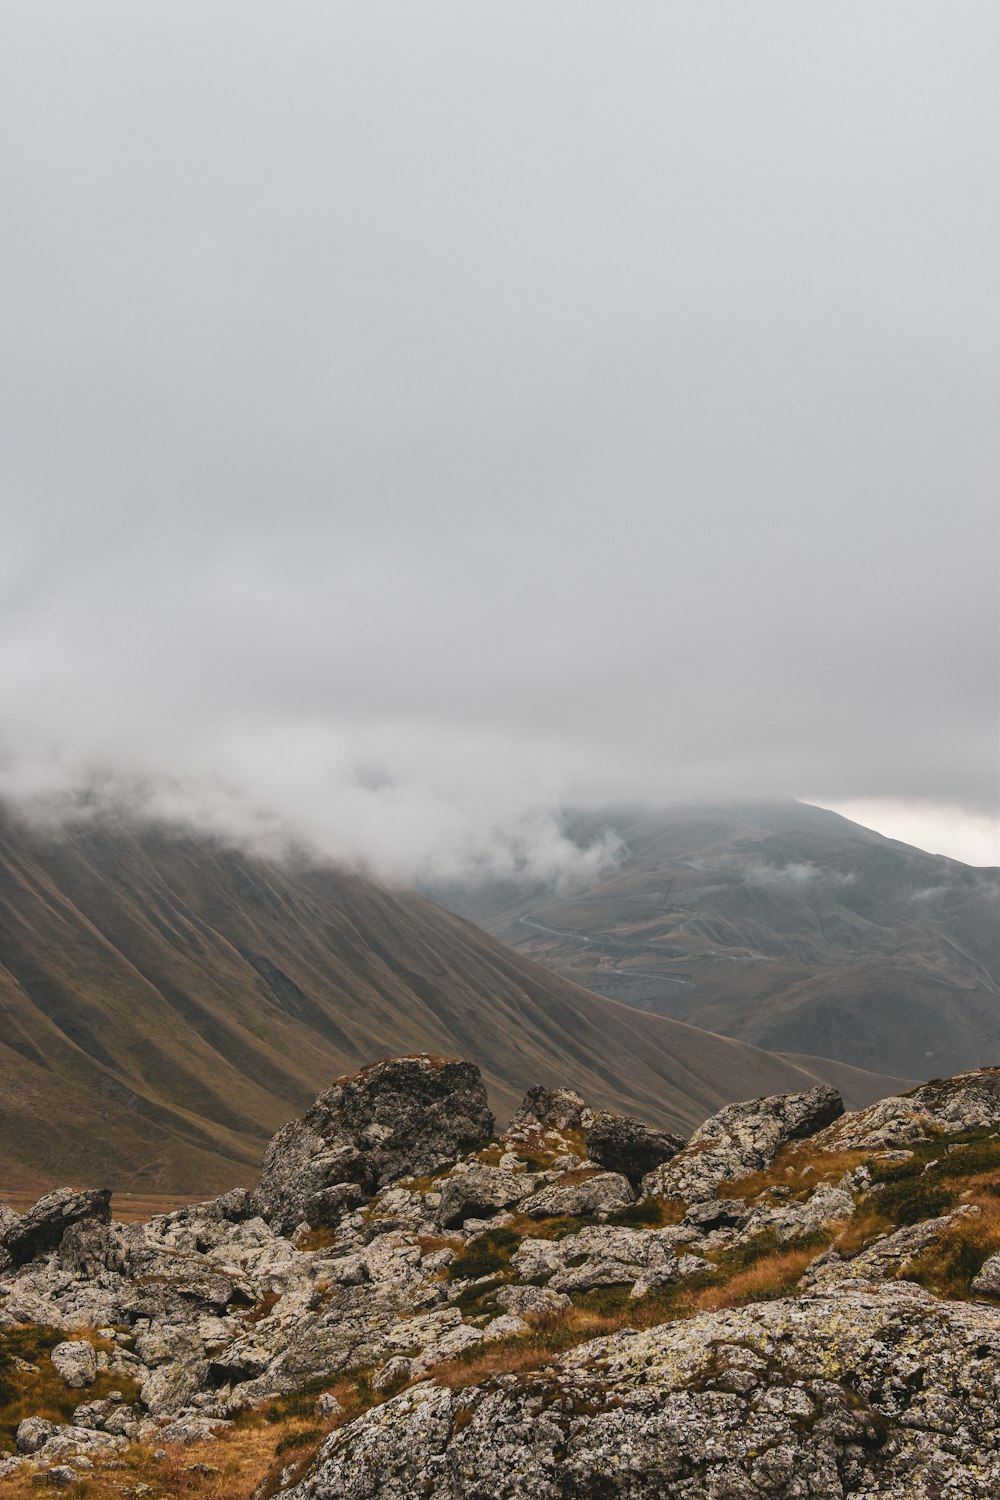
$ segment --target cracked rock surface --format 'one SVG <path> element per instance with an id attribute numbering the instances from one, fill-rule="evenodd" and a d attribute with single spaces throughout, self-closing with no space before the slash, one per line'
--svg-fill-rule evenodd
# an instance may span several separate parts
<path id="1" fill-rule="evenodd" d="M 578 1500 L 583 1497 L 626 1496 L 631 1500 L 748 1500 L 761 1495 L 829 1500 L 878 1496 L 885 1500 L 993 1500 L 1000 1485 L 1000 1321 L 974 1306 L 943 1306 L 923 1291 L 902 1288 L 887 1292 L 796 1299 L 716 1314 L 691 1322 L 593 1340 L 529 1377 L 505 1376 L 459 1391 L 423 1383 L 331 1436 L 306 1481 L 285 1492 L 289 1500 L 403 1500 L 419 1495 L 444 1500 Z"/>

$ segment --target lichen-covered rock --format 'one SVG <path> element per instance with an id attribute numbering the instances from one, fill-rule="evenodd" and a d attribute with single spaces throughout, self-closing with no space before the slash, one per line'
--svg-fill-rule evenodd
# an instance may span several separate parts
<path id="1" fill-rule="evenodd" d="M 597 1164 L 627 1177 L 634 1187 L 650 1172 L 676 1155 L 685 1145 L 684 1139 L 634 1118 L 605 1112 L 597 1114 L 586 1138 L 588 1156 Z"/>
<path id="2" fill-rule="evenodd" d="M 52 1365 L 69 1388 L 79 1388 L 93 1384 L 97 1376 L 97 1360 L 95 1348 L 91 1343 L 83 1340 L 72 1340 L 59 1343 L 51 1349 L 50 1358 Z"/>
<path id="3" fill-rule="evenodd" d="M 687 1147 L 668 1162 L 647 1175 L 642 1181 L 642 1196 L 678 1197 L 690 1202 L 714 1198 L 721 1183 L 738 1179 L 768 1167 L 782 1145 L 818 1132 L 843 1113 L 843 1102 L 838 1092 L 825 1084 L 803 1093 L 771 1096 L 729 1105 L 705 1122 L 692 1136 Z"/>
<path id="4" fill-rule="evenodd" d="M 254 1209 L 271 1225 L 286 1234 L 305 1218 L 307 1203 L 324 1190 L 343 1184 L 354 1184 L 368 1192 L 406 1175 L 422 1175 L 489 1141 L 495 1127 L 479 1069 L 470 1062 L 420 1057 L 387 1059 L 338 1082 L 318 1098 L 304 1117 L 290 1122 L 276 1134 L 265 1151 L 260 1184 L 254 1196 Z"/>
<path id="5" fill-rule="evenodd" d="M 627 1178 L 617 1173 L 604 1172 L 592 1174 L 570 1182 L 556 1182 L 546 1186 L 520 1203 L 520 1211 L 534 1218 L 568 1216 L 572 1217 L 617 1211 L 629 1205 L 635 1198 Z"/>
<path id="6" fill-rule="evenodd" d="M 503 1286 L 494 1296 L 498 1306 L 506 1312 L 522 1318 L 529 1317 L 541 1318 L 554 1316 L 566 1311 L 572 1306 L 571 1298 L 563 1293 L 555 1292 L 549 1288 L 531 1284 Z"/>
<path id="7" fill-rule="evenodd" d="M 728 1228 L 742 1226 L 749 1217 L 751 1211 L 746 1203 L 737 1199 L 708 1199 L 691 1204 L 687 1209 L 684 1222 L 703 1232 L 707 1232 L 720 1228 Z"/>
<path id="8" fill-rule="evenodd" d="M 515 1500 L 753 1500 L 765 1494 L 772 1500 L 844 1500 L 848 1496 L 879 1496 L 881 1500 L 993 1500 L 1000 1486 L 997 1395 L 1000 1390 L 1000 1320 L 992 1309 L 943 1304 L 916 1290 L 894 1288 L 878 1294 L 791 1300 L 714 1314 L 636 1334 L 618 1334 L 583 1345 L 532 1377 L 504 1376 L 464 1391 L 424 1382 L 331 1435 L 306 1478 L 286 1493 L 287 1500 Z"/>
<path id="9" fill-rule="evenodd" d="M 845 1260 L 832 1248 L 814 1261 L 809 1267 L 803 1279 L 802 1287 L 824 1289 L 836 1283 L 869 1283 L 893 1280 L 907 1272 L 915 1259 L 935 1244 L 945 1230 L 965 1218 L 978 1216 L 980 1210 L 974 1206 L 962 1206 L 952 1213 L 903 1227 L 893 1233 L 882 1237 L 851 1258 Z"/>
<path id="10" fill-rule="evenodd" d="M 971 1289 L 976 1294 L 1000 1299 L 1000 1254 L 995 1254 L 987 1259 L 972 1282 Z"/>
<path id="11" fill-rule="evenodd" d="M 647 1272 L 655 1271 L 659 1282 L 675 1281 L 680 1275 L 678 1252 L 698 1238 L 693 1230 L 681 1227 L 652 1231 L 625 1226 L 603 1226 L 590 1226 L 556 1240 L 528 1238 L 522 1241 L 511 1262 L 518 1275 L 527 1280 L 550 1278 L 547 1289 L 563 1292 L 586 1290 L 595 1286 L 632 1284 Z"/>
<path id="12" fill-rule="evenodd" d="M 106 1224 L 110 1221 L 110 1189 L 99 1189 L 77 1192 L 69 1188 L 58 1188 L 44 1195 L 27 1212 L 0 1226 L 0 1244 L 13 1264 L 21 1265 L 58 1246 L 71 1226 L 85 1220 Z"/>
<path id="13" fill-rule="evenodd" d="M 365 1202 L 368 1194 L 364 1185 L 352 1182 L 344 1182 L 309 1193 L 301 1203 L 301 1219 L 312 1229 L 334 1227 L 340 1222 L 346 1211 L 358 1207 Z"/>
<path id="14" fill-rule="evenodd" d="M 1000 1126 L 1000 1068 L 993 1067 L 970 1071 L 947 1079 L 932 1081 L 903 1096 L 891 1096 L 861 1110 L 846 1114 L 817 1139 L 817 1145 L 828 1150 L 873 1150 L 883 1147 L 906 1147 L 938 1136 Z"/>
<path id="15" fill-rule="evenodd" d="M 461 1164 L 440 1183 L 439 1222 L 446 1227 L 457 1225 L 470 1218 L 485 1218 L 528 1197 L 535 1191 L 538 1181 L 537 1175 L 478 1163 Z"/>
<path id="16" fill-rule="evenodd" d="M 987 1173 L 997 1154 L 996 1126 L 960 1142 L 936 1125 L 942 1148 L 926 1154 L 883 1144 L 825 1172 L 819 1155 L 734 1190 L 741 1198 L 689 1197 L 685 1205 L 645 1202 L 611 1223 L 634 1196 L 626 1175 L 595 1168 L 582 1155 L 586 1106 L 563 1091 L 540 1091 L 532 1123 L 481 1154 L 483 1117 L 468 1131 L 433 1091 L 427 1111 L 435 1137 L 422 1136 L 424 1116 L 402 1108 L 431 1061 L 406 1058 L 382 1071 L 349 1118 L 341 1101 L 309 1126 L 316 1150 L 294 1129 L 286 1178 L 275 1172 L 278 1214 L 267 1224 L 244 1189 L 143 1222 L 120 1226 L 85 1216 L 62 1228 L 59 1240 L 17 1266 L 0 1256 L 0 1325 L 32 1322 L 63 1330 L 51 1364 L 71 1375 L 79 1362 L 117 1380 L 124 1390 L 76 1406 L 72 1427 L 42 1428 L 35 1452 L 0 1458 L 0 1479 L 52 1464 L 117 1466 L 120 1447 L 201 1440 L 259 1402 L 310 1389 L 386 1401 L 339 1436 L 347 1460 L 313 1476 L 333 1494 L 448 1495 L 612 1500 L 671 1495 L 672 1500 L 844 1500 L 844 1496 L 968 1500 L 993 1484 L 998 1441 L 982 1412 L 1000 1410 L 995 1354 L 998 1244 Z M 815 1092 L 722 1110 L 660 1173 L 756 1170 L 784 1140 L 802 1135 L 838 1102 Z M 881 1185 L 892 1160 L 917 1173 L 926 1155 L 937 1155 L 928 1203 L 951 1202 L 950 1214 L 897 1228 L 890 1217 L 900 1195 Z M 988 1115 L 991 1083 L 934 1085 L 930 1103 L 964 1122 Z M 595 1314 L 639 1321 L 680 1316 L 645 1334 L 621 1333 L 556 1359 Z M 516 1369 L 541 1357 L 548 1341 L 553 1368 L 523 1373 L 463 1392 L 438 1392 L 432 1381 L 473 1379 L 471 1368 Z M 964 1311 L 897 1278 L 918 1277 L 960 1295 L 984 1258 Z M 27 1392 L 50 1364 L 47 1353 L 8 1366 Z M 750 1292 L 761 1305 L 709 1316 L 695 1308 Z M 304 1219 L 336 1221 L 332 1236 L 277 1232 Z M 767 1303 L 813 1257 L 795 1298 Z M 772 1253 L 806 1234 L 817 1238 L 800 1257 Z M 323 1181 L 332 1163 L 363 1181 Z M 846 1237 L 837 1228 L 859 1205 L 864 1216 Z M 407 1402 L 419 1404 L 422 1431 L 410 1431 Z M 388 1117 L 379 1110 L 379 1087 L 395 1099 Z M 904 1201 L 909 1216 L 925 1201 L 919 1191 Z M 531 1203 L 543 1220 L 525 1233 Z M 441 1445 L 431 1439 L 441 1400 Z"/>
<path id="17" fill-rule="evenodd" d="M 743 1224 L 737 1240 L 744 1241 L 762 1232 L 771 1231 L 782 1244 L 811 1235 L 828 1225 L 850 1219 L 856 1210 L 854 1200 L 848 1192 L 822 1182 L 804 1202 L 759 1206 L 753 1210 Z"/>
<path id="18" fill-rule="evenodd" d="M 37 1417 L 27 1417 L 19 1423 L 16 1430 L 15 1441 L 18 1452 L 24 1454 L 34 1453 L 47 1441 L 59 1431 L 59 1424 L 48 1419 Z"/>
<path id="19" fill-rule="evenodd" d="M 572 1129 L 583 1131 L 588 1129 L 593 1121 L 593 1113 L 579 1094 L 564 1088 L 550 1089 L 539 1084 L 528 1090 L 519 1109 L 511 1121 L 510 1132 L 515 1133 L 540 1128 L 561 1131 Z"/>

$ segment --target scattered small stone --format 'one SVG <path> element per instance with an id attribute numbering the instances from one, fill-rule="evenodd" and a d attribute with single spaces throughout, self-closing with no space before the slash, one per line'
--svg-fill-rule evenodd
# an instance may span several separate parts
<path id="1" fill-rule="evenodd" d="M 56 1345 L 50 1352 L 51 1363 L 69 1388 L 78 1388 L 92 1384 L 97 1377 L 98 1369 L 96 1352 L 92 1344 L 86 1341 L 70 1340 Z"/>
<path id="2" fill-rule="evenodd" d="M 313 1408 L 313 1413 L 316 1418 L 323 1420 L 327 1420 L 340 1415 L 343 1410 L 342 1405 L 332 1393 L 327 1392 L 320 1395 L 315 1402 Z"/>
<path id="3" fill-rule="evenodd" d="M 45 1470 L 39 1477 L 42 1482 L 55 1487 L 66 1488 L 76 1485 L 79 1481 L 79 1476 L 69 1465 L 58 1465 Z"/>

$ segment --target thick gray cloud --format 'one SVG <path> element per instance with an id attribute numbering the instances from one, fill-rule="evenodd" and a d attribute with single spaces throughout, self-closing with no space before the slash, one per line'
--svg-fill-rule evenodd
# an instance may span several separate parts
<path id="1" fill-rule="evenodd" d="M 523 860 L 545 869 L 571 857 L 549 812 L 567 799 L 796 793 L 828 802 L 892 798 L 995 812 L 997 764 L 996 398 L 1000 13 L 992 3 L 655 3 L 439 4 L 23 3 L 6 5 L 0 64 L 2 258 L 0 664 L 4 722 L 1 788 L 12 794 L 124 777 L 137 798 L 225 826 L 290 827 L 331 849 L 404 873 Z"/>

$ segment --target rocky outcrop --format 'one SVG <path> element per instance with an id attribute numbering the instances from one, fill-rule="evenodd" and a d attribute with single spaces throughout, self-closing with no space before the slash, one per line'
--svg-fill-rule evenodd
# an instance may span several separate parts
<path id="1" fill-rule="evenodd" d="M 260 1184 L 253 1198 L 254 1211 L 279 1231 L 289 1232 L 303 1221 L 335 1222 L 343 1210 L 396 1178 L 424 1174 L 489 1141 L 495 1127 L 479 1069 L 470 1062 L 419 1057 L 385 1060 L 339 1081 L 319 1098 L 303 1118 L 292 1121 L 277 1133 L 265 1151 Z M 346 1188 L 340 1197 L 330 1200 L 329 1189 Z"/>
<path id="2" fill-rule="evenodd" d="M 937 1245 L 943 1232 L 959 1220 L 980 1213 L 976 1207 L 960 1207 L 956 1212 L 903 1227 L 889 1235 L 883 1236 L 854 1256 L 844 1258 L 833 1248 L 818 1256 L 808 1269 L 802 1283 L 809 1288 L 827 1289 L 836 1284 L 853 1283 L 869 1284 L 893 1281 L 908 1274 L 916 1258 Z"/>
<path id="3" fill-rule="evenodd" d="M 69 1388 L 78 1388 L 93 1384 L 97 1375 L 97 1360 L 94 1346 L 87 1340 L 69 1340 L 56 1345 L 50 1352 L 50 1362 Z"/>
<path id="4" fill-rule="evenodd" d="M 521 1106 L 511 1121 L 509 1133 L 515 1136 L 520 1132 L 541 1128 L 547 1128 L 562 1131 L 570 1130 L 583 1131 L 588 1130 L 595 1116 L 581 1097 L 573 1091 L 563 1088 L 552 1089 L 539 1085 L 528 1090 Z"/>
<path id="5" fill-rule="evenodd" d="M 1000 1299 L 1000 1254 L 996 1254 L 987 1259 L 972 1282 L 971 1288 L 972 1292 L 981 1296 Z"/>
<path id="6" fill-rule="evenodd" d="M 0 1225 L 0 1247 L 15 1266 L 23 1264 L 43 1253 L 59 1246 L 67 1229 L 86 1220 L 106 1225 L 110 1220 L 111 1192 L 106 1189 L 77 1192 L 69 1188 L 58 1188 L 46 1194 L 25 1214 L 13 1217 L 5 1226 Z"/>
<path id="7" fill-rule="evenodd" d="M 593 1226 L 557 1240 L 525 1238 L 511 1260 L 515 1271 L 528 1282 L 544 1282 L 546 1292 L 584 1292 L 597 1287 L 628 1286 L 640 1297 L 655 1286 L 667 1285 L 712 1268 L 707 1261 L 689 1253 L 687 1247 L 699 1239 L 695 1231 L 684 1226 L 651 1232 L 624 1226 Z"/>
<path id="8" fill-rule="evenodd" d="M 763 1202 L 755 1205 L 742 1222 L 735 1243 L 745 1242 L 757 1235 L 770 1232 L 782 1244 L 809 1237 L 829 1225 L 848 1221 L 855 1213 L 855 1204 L 850 1192 L 822 1182 L 804 1201 L 788 1203 Z"/>
<path id="9" fill-rule="evenodd" d="M 630 1117 L 603 1112 L 596 1116 L 586 1138 L 587 1153 L 590 1159 L 609 1170 L 626 1176 L 635 1188 L 643 1177 L 674 1157 L 685 1145 L 684 1139 Z"/>
<path id="10" fill-rule="evenodd" d="M 768 1167 L 783 1144 L 815 1134 L 843 1113 L 843 1101 L 837 1092 L 825 1084 L 803 1093 L 759 1098 L 727 1106 L 703 1124 L 691 1138 L 686 1148 L 642 1180 L 643 1196 L 657 1195 L 696 1201 L 714 1198 L 721 1183 L 734 1181 Z"/>
<path id="11" fill-rule="evenodd" d="M 891 1096 L 864 1109 L 843 1115 L 820 1139 L 819 1144 L 830 1150 L 846 1150 L 908 1147 L 939 1136 L 1000 1126 L 1000 1068 L 985 1068 L 928 1083 L 902 1096 Z"/>
<path id="12" fill-rule="evenodd" d="M 585 1497 L 757 1500 L 757 1496 L 842 1500 L 848 1495 L 878 1495 L 883 1500 L 938 1500 L 946 1494 L 969 1500 L 992 1500 L 1000 1488 L 1000 1422 L 996 1400 L 1000 1370 L 1000 1322 L 976 1307 L 942 1305 L 921 1290 L 896 1288 L 889 1292 L 776 1302 L 588 1342 L 531 1377 L 503 1376 L 460 1391 L 425 1382 L 332 1435 L 305 1481 L 286 1491 L 287 1500 L 464 1500 L 510 1500 L 580 1500 Z"/>
<path id="13" fill-rule="evenodd" d="M 475 1069 L 414 1058 L 381 1064 L 337 1085 L 272 1142 L 261 1194 L 239 1191 L 129 1226 L 67 1211 L 29 1259 L 0 1266 L 0 1338 L 13 1327 L 11 1348 L 25 1348 L 17 1323 L 46 1325 L 36 1358 L 65 1396 L 58 1423 L 49 1404 L 18 1429 L 18 1453 L 0 1457 L 0 1478 L 63 1468 L 74 1485 L 88 1464 L 118 1466 L 124 1447 L 222 1440 L 248 1409 L 288 1397 L 325 1426 L 340 1423 L 307 1475 L 305 1456 L 284 1466 L 283 1493 L 303 1498 L 407 1495 L 626 1500 L 670 1494 L 683 1500 L 834 1500 L 878 1494 L 884 1500 L 984 1500 L 998 1480 L 994 1412 L 1000 1410 L 1000 1244 L 989 1173 L 1000 1166 L 1000 1130 L 988 1120 L 992 1077 L 933 1086 L 955 1119 L 987 1118 L 958 1138 L 938 1128 L 915 1148 L 860 1150 L 846 1163 L 822 1149 L 838 1099 L 827 1089 L 734 1105 L 712 1118 L 683 1150 L 645 1176 L 639 1201 L 627 1176 L 586 1155 L 585 1135 L 598 1123 L 570 1091 L 533 1090 L 515 1125 L 494 1142 Z M 324 1236 L 298 1233 L 325 1193 L 337 1228 Z M 45 1199 L 21 1218 L 5 1214 L 0 1235 L 55 1219 Z M 3 1377 L 35 1381 L 39 1366 L 13 1360 Z M 806 1147 L 774 1162 L 779 1146 L 820 1129 Z M 324 1178 L 349 1164 L 358 1180 Z M 769 1166 L 760 1181 L 735 1181 Z"/>

